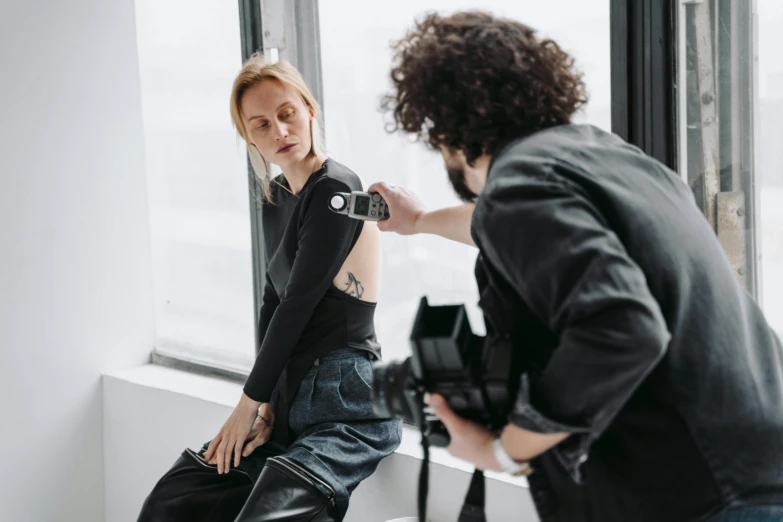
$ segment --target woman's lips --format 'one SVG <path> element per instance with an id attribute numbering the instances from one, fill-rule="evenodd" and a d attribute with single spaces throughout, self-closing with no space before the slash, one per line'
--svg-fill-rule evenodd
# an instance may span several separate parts
<path id="1" fill-rule="evenodd" d="M 290 144 L 292 145 L 288 145 L 278 150 L 277 154 L 285 153 L 289 151 L 294 147 L 297 145 L 295 144 Z"/>

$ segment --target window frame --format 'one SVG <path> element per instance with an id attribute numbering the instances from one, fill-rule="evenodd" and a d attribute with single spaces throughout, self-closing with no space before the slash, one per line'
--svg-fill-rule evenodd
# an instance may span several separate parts
<path id="1" fill-rule="evenodd" d="M 239 12 L 239 22 L 242 62 L 246 61 L 254 52 L 259 51 L 269 55 L 272 50 L 298 68 L 320 105 L 323 101 L 323 89 L 321 71 L 318 1 L 314 0 L 238 0 Z M 203 375 L 223 378 L 235 382 L 244 383 L 250 373 L 253 359 L 206 349 L 188 349 L 187 353 L 175 352 L 156 346 L 149 357 L 152 363 Z M 262 215 L 261 186 L 253 171 L 248 156 L 247 165 L 252 265 L 255 356 L 260 348 L 258 323 L 265 281 L 265 262 L 263 234 L 261 223 Z M 285 29 L 279 32 L 281 26 Z"/>
<path id="2" fill-rule="evenodd" d="M 675 39 L 676 34 L 674 13 L 679 0 L 610 0 L 611 95 L 612 131 L 671 168 L 677 170 L 677 99 Z"/>

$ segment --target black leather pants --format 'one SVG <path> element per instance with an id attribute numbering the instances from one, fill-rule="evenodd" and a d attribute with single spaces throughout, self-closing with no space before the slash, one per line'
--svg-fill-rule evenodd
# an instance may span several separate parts
<path id="1" fill-rule="evenodd" d="M 215 466 L 207 465 L 194 451 L 186 450 L 169 471 L 158 483 L 143 505 L 138 522 L 334 522 L 340 521 L 336 513 L 333 496 L 324 492 L 324 484 L 302 467 L 284 458 L 274 457 L 268 458 L 255 483 L 248 472 L 233 467 L 228 474 L 218 475 Z"/>

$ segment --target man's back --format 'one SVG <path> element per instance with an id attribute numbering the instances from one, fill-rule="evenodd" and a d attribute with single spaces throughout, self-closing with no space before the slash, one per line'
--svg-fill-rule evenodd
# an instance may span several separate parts
<path id="1" fill-rule="evenodd" d="M 590 126 L 566 125 L 540 132 L 509 146 L 495 157 L 473 221 L 478 246 L 518 240 L 521 234 L 544 234 L 538 241 L 551 241 L 546 226 L 526 228 L 525 215 L 559 214 L 553 219 L 569 227 L 567 215 L 576 200 L 590 224 L 575 218 L 574 229 L 581 229 L 578 244 L 589 245 L 599 225 L 617 247 L 614 256 L 627 256 L 624 264 L 642 274 L 647 289 L 658 306 L 670 338 L 662 356 L 651 363 L 643 378 L 632 385 L 618 410 L 599 411 L 588 421 L 557 405 L 568 399 L 546 388 L 548 365 L 562 364 L 556 349 L 569 333 L 559 330 L 561 324 L 579 322 L 563 311 L 572 299 L 579 299 L 583 308 L 600 301 L 604 307 L 611 306 L 612 292 L 629 290 L 635 282 L 621 280 L 623 271 L 606 272 L 584 268 L 584 277 L 605 278 L 585 291 L 582 279 L 572 283 L 582 291 L 580 298 L 564 295 L 546 307 L 533 304 L 547 291 L 522 278 L 516 285 L 512 274 L 519 260 L 488 255 L 487 266 L 511 283 L 500 294 L 515 286 L 522 307 L 530 306 L 536 319 L 520 327 L 534 333 L 543 326 L 556 332 L 555 337 L 522 335 L 529 344 L 550 344 L 541 380 L 531 373 L 531 405 L 562 425 L 583 425 L 593 434 L 577 472 L 559 465 L 557 450 L 542 458 L 532 485 L 550 506 L 540 510 L 543 520 L 552 519 L 611 521 L 702 521 L 728 504 L 779 502 L 783 499 L 783 348 L 753 299 L 741 288 L 715 236 L 694 201 L 689 188 L 674 173 L 617 137 Z M 584 366 L 605 365 L 607 360 L 634 357 L 633 349 L 620 353 L 594 351 L 571 368 L 577 385 Z M 546 261 L 555 274 L 579 254 L 569 235 Z M 498 227 L 497 216 L 515 216 L 513 201 L 517 194 L 534 199 L 540 193 L 543 209 L 527 202 L 519 207 L 523 222 L 509 223 L 508 232 L 489 231 Z M 617 306 L 635 307 L 629 291 L 617 300 Z M 584 394 L 592 394 L 595 382 L 584 379 Z M 584 487 L 573 487 L 573 476 L 583 479 Z M 583 338 L 590 328 L 579 324 Z M 573 518 L 584 512 L 593 514 L 584 518 Z"/>

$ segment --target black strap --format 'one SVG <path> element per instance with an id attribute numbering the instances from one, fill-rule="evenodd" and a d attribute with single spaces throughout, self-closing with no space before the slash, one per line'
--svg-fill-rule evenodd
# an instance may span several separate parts
<path id="1" fill-rule="evenodd" d="M 469 488 L 457 522 L 486 522 L 485 509 L 485 478 L 482 470 L 476 469 L 473 474 Z M 426 522 L 429 473 L 429 446 L 427 424 L 423 415 L 419 423 L 422 436 L 421 443 L 423 451 L 423 459 L 420 472 L 418 498 L 418 520 Z"/>
<path id="2" fill-rule="evenodd" d="M 485 509 L 485 479 L 483 470 L 475 469 L 463 506 L 457 522 L 486 522 Z"/>
<path id="3" fill-rule="evenodd" d="M 419 521 L 426 521 L 427 502 L 428 492 L 429 464 L 429 442 L 427 436 L 427 423 L 423 414 L 420 419 L 421 443 L 423 451 L 423 459 L 420 471 L 418 499 L 418 515 Z"/>

